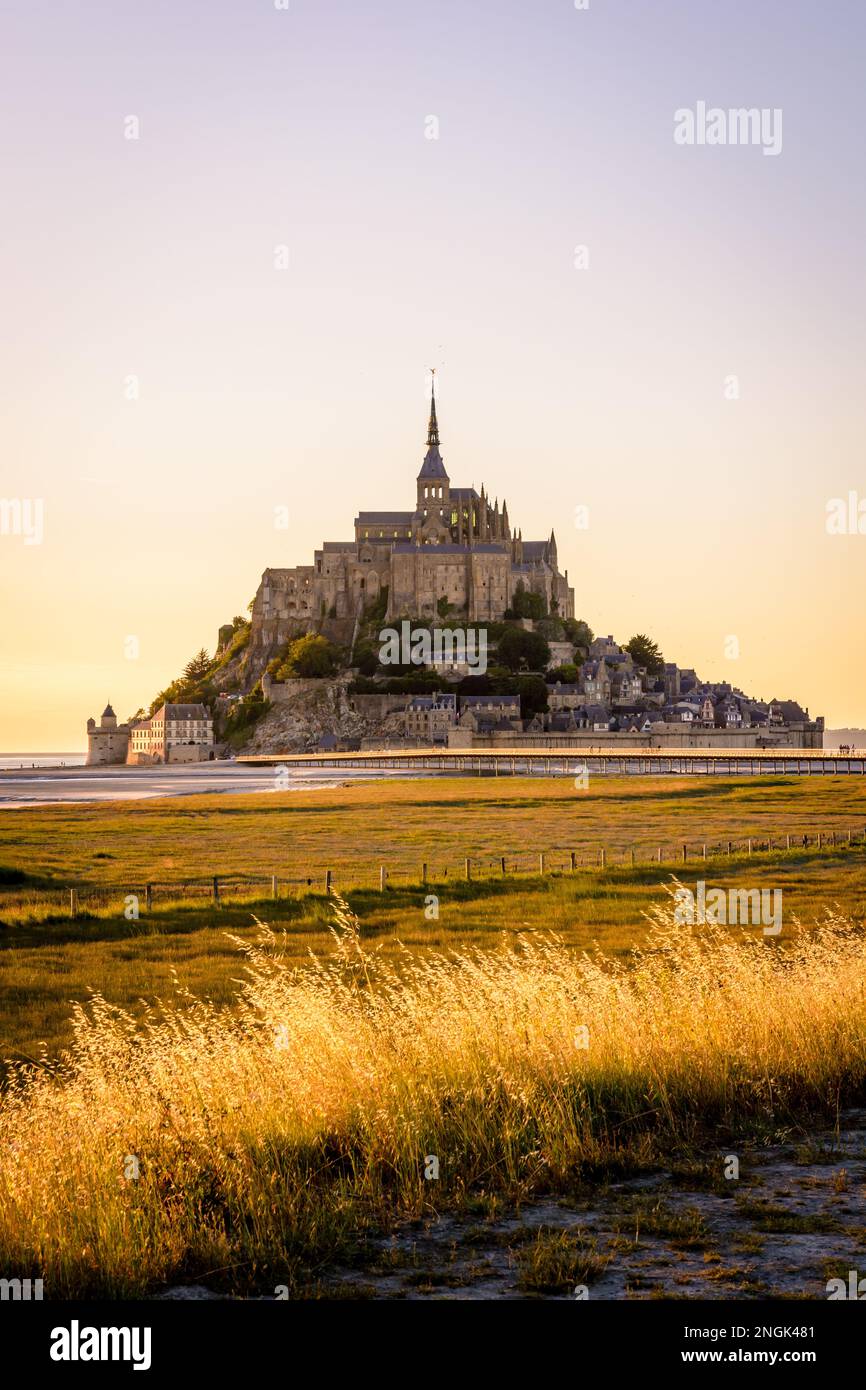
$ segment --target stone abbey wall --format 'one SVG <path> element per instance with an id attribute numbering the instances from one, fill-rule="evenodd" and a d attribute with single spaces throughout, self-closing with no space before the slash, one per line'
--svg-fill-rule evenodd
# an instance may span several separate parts
<path id="1" fill-rule="evenodd" d="M 492 503 L 484 489 L 452 485 L 440 453 L 435 400 L 432 396 L 426 455 L 415 481 L 415 510 L 358 512 L 352 541 L 326 541 L 314 554 L 313 564 L 265 570 L 253 606 L 250 646 L 258 661 L 269 656 L 283 643 L 308 631 L 323 631 L 324 621 L 343 624 L 336 639 L 348 645 L 361 612 L 388 588 L 387 622 L 400 618 L 436 619 L 440 602 L 449 604 L 449 618 L 467 622 L 500 621 L 511 606 L 519 584 L 544 598 L 546 611 L 564 618 L 574 616 L 573 591 L 559 570 L 554 532 L 545 540 L 527 541 L 510 525 L 506 503 Z"/>

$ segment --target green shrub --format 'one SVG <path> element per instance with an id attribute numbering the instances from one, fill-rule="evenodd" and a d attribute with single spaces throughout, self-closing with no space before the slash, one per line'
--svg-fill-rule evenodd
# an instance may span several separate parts
<path id="1" fill-rule="evenodd" d="M 278 670 L 277 679 L 283 680 L 294 678 L 323 678 L 333 675 L 337 667 L 337 652 L 333 645 L 323 636 L 310 633 L 297 639 L 289 645 L 285 660 Z"/>
<path id="2" fill-rule="evenodd" d="M 558 681 L 566 684 L 573 684 L 577 682 L 579 674 L 579 667 L 573 663 L 566 663 L 558 667 L 550 669 L 547 673 L 547 684 L 556 684 Z"/>
<path id="3" fill-rule="evenodd" d="M 256 723 L 271 709 L 271 702 L 265 699 L 260 684 L 253 691 L 235 704 L 226 720 L 223 735 L 224 740 L 233 748 L 238 749 L 248 740 Z"/>
<path id="4" fill-rule="evenodd" d="M 546 668 L 550 661 L 550 649 L 547 641 L 541 634 L 516 627 L 509 629 L 497 642 L 497 661 L 515 672 L 522 669 L 539 670 Z"/>

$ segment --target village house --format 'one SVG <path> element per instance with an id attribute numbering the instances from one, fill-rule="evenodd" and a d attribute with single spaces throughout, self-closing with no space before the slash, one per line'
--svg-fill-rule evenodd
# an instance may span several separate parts
<path id="1" fill-rule="evenodd" d="M 408 738 L 424 742 L 439 743 L 447 743 L 449 729 L 457 724 L 457 698 L 455 694 L 439 692 L 428 695 L 413 696 L 408 703 L 405 715 L 405 730 Z"/>
<path id="2" fill-rule="evenodd" d="M 492 723 L 498 728 L 510 728 L 518 731 L 522 730 L 520 698 L 518 695 L 476 695 L 460 697 L 460 714 L 458 723 L 461 728 L 481 732 Z"/>
<path id="3" fill-rule="evenodd" d="M 611 698 L 611 683 L 609 671 L 604 657 L 599 660 L 588 661 L 580 668 L 579 679 L 580 687 L 588 703 L 608 704 Z"/>
<path id="4" fill-rule="evenodd" d="M 148 764 L 204 761 L 213 757 L 213 720 L 203 704 L 177 704 L 165 703 L 149 718 L 133 721 L 130 726 L 129 763 Z"/>
<path id="5" fill-rule="evenodd" d="M 574 710 L 579 708 L 586 704 L 586 697 L 579 684 L 560 682 L 548 687 L 548 707 L 551 712 Z"/>

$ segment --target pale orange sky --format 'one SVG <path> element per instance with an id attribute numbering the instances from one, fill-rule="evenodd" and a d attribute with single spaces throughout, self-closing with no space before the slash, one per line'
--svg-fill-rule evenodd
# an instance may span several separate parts
<path id="1" fill-rule="evenodd" d="M 308 563 L 321 540 L 350 538 L 357 508 L 410 508 L 425 443 L 427 365 L 438 364 L 442 453 L 453 482 L 487 484 L 529 540 L 555 531 L 581 616 L 599 633 L 651 633 L 668 658 L 761 697 L 796 698 L 833 725 L 866 725 L 860 610 L 866 575 L 866 535 L 827 535 L 826 502 L 854 490 L 864 499 L 864 194 L 859 176 L 864 20 L 843 0 L 830 19 L 808 4 L 731 5 L 723 33 L 683 3 L 559 9 L 483 0 L 476 6 L 297 4 L 287 13 L 194 2 L 180 19 L 169 6 L 95 5 L 99 20 L 40 14 L 13 0 L 8 35 L 12 77 L 3 89 L 5 190 L 0 497 L 44 500 L 43 544 L 0 534 L 0 750 L 75 750 L 109 696 L 122 719 L 144 704 L 252 598 L 264 567 Z M 784 108 L 784 149 L 773 159 L 757 148 L 680 148 L 672 141 L 673 111 L 701 100 Z M 128 114 L 140 116 L 140 140 L 123 139 Z M 274 507 L 290 506 L 289 530 L 274 529 Z M 589 247 L 589 269 L 574 269 L 575 246 Z M 576 506 L 589 506 L 589 530 L 574 528 Z M 288 246 L 288 270 L 274 269 L 274 247 Z M 725 399 L 728 376 L 738 377 L 740 399 Z M 126 637 L 139 639 L 139 658 L 125 659 Z M 440 121 L 438 140 L 425 138 L 430 113 Z M 739 659 L 724 656 L 730 635 L 739 638 Z M 134 373 L 140 398 L 123 394 Z"/>

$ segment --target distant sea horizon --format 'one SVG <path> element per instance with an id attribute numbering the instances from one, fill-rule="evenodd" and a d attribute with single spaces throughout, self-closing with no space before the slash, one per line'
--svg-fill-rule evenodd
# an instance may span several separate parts
<path id="1" fill-rule="evenodd" d="M 85 765 L 87 755 L 85 751 L 59 752 L 42 752 L 26 751 L 12 753 L 0 752 L 0 770 L 14 770 L 20 768 L 53 768 L 63 766 L 81 766 Z"/>

